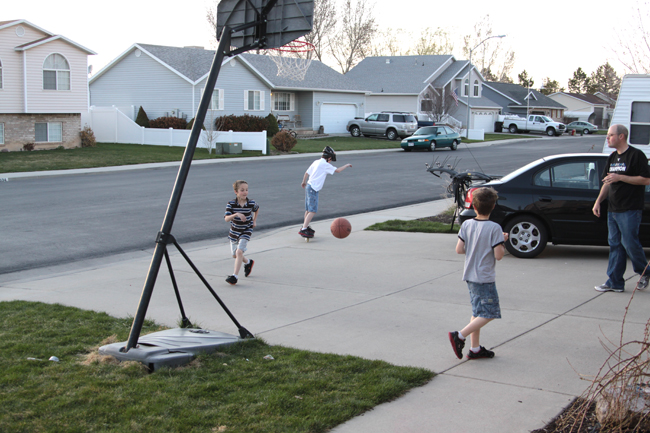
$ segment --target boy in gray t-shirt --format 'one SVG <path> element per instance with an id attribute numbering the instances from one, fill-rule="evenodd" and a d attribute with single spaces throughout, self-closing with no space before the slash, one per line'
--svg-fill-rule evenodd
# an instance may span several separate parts
<path id="1" fill-rule="evenodd" d="M 456 252 L 460 254 L 466 254 L 463 276 L 463 280 L 467 282 L 472 305 L 472 316 L 468 325 L 461 330 L 447 333 L 457 358 L 461 359 L 466 337 L 470 336 L 471 348 L 467 355 L 468 359 L 493 358 L 495 353 L 480 345 L 480 329 L 493 319 L 501 318 L 499 301 L 495 281 L 495 269 L 496 261 L 502 259 L 505 253 L 504 243 L 508 238 L 508 234 L 501 231 L 501 227 L 496 223 L 489 220 L 489 216 L 495 206 L 498 197 L 496 191 L 492 188 L 481 188 L 474 191 L 472 200 L 472 204 L 477 214 L 476 218 L 464 222 L 459 231 Z"/>

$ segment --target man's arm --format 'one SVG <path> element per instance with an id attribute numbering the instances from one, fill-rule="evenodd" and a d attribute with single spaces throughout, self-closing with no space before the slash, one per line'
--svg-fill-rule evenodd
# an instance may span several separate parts
<path id="1" fill-rule="evenodd" d="M 604 182 L 602 187 L 593 207 L 592 211 L 595 216 L 600 217 L 600 205 L 604 199 L 608 196 L 610 185 L 609 187 L 609 183 Z"/>

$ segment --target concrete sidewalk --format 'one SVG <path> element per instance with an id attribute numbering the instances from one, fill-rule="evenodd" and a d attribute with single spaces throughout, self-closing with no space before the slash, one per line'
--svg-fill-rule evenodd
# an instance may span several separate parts
<path id="1" fill-rule="evenodd" d="M 540 258 L 524 260 L 507 255 L 496 267 L 503 319 L 492 322 L 481 332 L 481 343 L 496 352 L 495 359 L 470 361 L 455 358 L 446 332 L 461 329 L 472 315 L 466 285 L 461 279 L 464 256 L 455 254 L 456 235 L 362 231 L 370 224 L 391 219 L 412 219 L 434 215 L 450 206 L 446 200 L 348 217 L 354 232 L 342 241 L 329 234 L 330 221 L 315 221 L 316 238 L 307 244 L 297 235 L 298 226 L 254 233 L 247 256 L 256 261 L 251 276 L 230 287 L 224 280 L 234 265 L 225 241 L 185 245 L 177 239 L 243 327 L 270 343 L 315 351 L 354 355 L 401 365 L 424 367 L 439 373 L 430 383 L 333 429 L 336 433 L 455 432 L 525 432 L 542 427 L 591 384 L 580 377 L 593 377 L 608 356 L 601 341 L 620 341 L 622 320 L 637 278 L 629 279 L 626 293 L 598 293 L 592 287 L 605 281 L 608 248 L 549 246 Z M 50 268 L 0 276 L 0 301 L 19 299 L 69 305 L 122 317 L 135 314 L 152 251 L 142 251 L 120 256 Z M 208 329 L 237 334 L 236 328 L 173 247 L 169 249 L 186 311 L 191 320 Z M 167 270 L 162 266 L 148 311 L 148 317 L 175 328 L 179 313 Z M 642 339 L 650 305 L 650 293 L 636 292 L 627 316 L 624 339 Z"/>

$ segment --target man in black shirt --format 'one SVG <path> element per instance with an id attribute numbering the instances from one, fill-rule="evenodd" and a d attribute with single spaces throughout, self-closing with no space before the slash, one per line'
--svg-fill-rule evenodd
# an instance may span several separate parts
<path id="1" fill-rule="evenodd" d="M 625 283 L 624 276 L 628 255 L 632 263 L 634 272 L 641 276 L 637 284 L 639 290 L 645 289 L 650 279 L 650 270 L 646 271 L 647 261 L 639 237 L 639 231 L 644 203 L 645 186 L 650 184 L 650 171 L 648 167 L 648 160 L 643 151 L 627 144 L 628 130 L 624 125 L 612 125 L 607 132 L 607 146 L 615 150 L 608 159 L 603 175 L 603 185 L 593 208 L 593 213 L 600 218 L 600 205 L 603 200 L 608 199 L 608 242 L 610 247 L 609 262 L 607 272 L 608 280 L 603 284 L 594 288 L 598 291 L 623 292 Z"/>

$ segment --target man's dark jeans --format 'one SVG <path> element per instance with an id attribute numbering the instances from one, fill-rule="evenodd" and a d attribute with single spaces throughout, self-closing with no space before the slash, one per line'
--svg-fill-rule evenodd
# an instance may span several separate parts
<path id="1" fill-rule="evenodd" d="M 639 238 L 639 231 L 642 215 L 642 210 L 631 210 L 623 212 L 608 212 L 608 230 L 609 232 L 608 241 L 610 248 L 608 269 L 607 270 L 608 279 L 606 285 L 615 289 L 624 289 L 625 283 L 624 276 L 627 263 L 627 257 L 629 257 L 632 263 L 634 272 L 642 276 L 648 263 Z M 650 269 L 647 273 L 650 275 Z"/>

